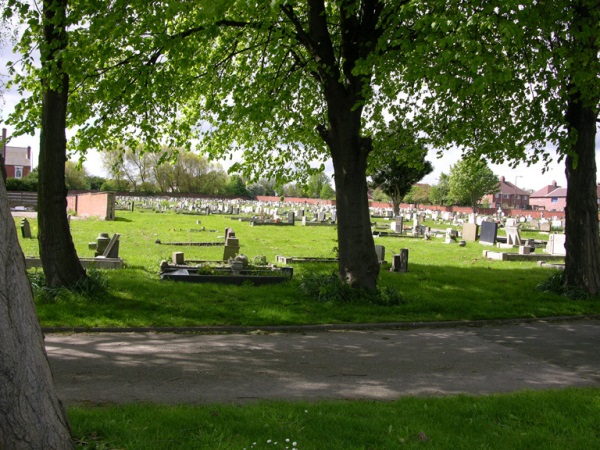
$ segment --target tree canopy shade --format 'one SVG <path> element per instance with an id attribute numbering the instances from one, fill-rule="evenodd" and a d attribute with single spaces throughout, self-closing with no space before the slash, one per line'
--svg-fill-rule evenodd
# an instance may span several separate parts
<path id="1" fill-rule="evenodd" d="M 379 270 L 373 247 L 366 194 L 366 165 L 373 146 L 373 136 L 386 127 L 386 113 L 392 115 L 398 126 L 415 134 L 419 130 L 437 142 L 457 143 L 472 153 L 488 155 L 492 162 L 549 159 L 544 149 L 547 138 L 560 143 L 564 155 L 573 153 L 571 183 L 585 179 L 585 191 L 592 195 L 589 176 L 580 176 L 583 158 L 573 143 L 584 135 L 581 116 L 587 130 L 597 114 L 597 9 L 593 0 L 512 1 L 428 0 L 303 0 L 293 3 L 282 0 L 265 1 L 223 0 L 213 2 L 122 0 L 88 2 L 72 0 L 70 14 L 70 45 L 60 53 L 71 81 L 70 124 L 80 126 L 73 144 L 83 152 L 89 148 L 114 148 L 115 140 L 132 148 L 139 140 L 149 148 L 190 146 L 191 138 L 200 137 L 203 145 L 217 158 L 238 149 L 243 156 L 245 175 L 255 177 L 269 169 L 283 184 L 294 171 L 314 171 L 310 164 L 329 153 L 333 161 L 339 222 L 340 277 L 354 286 L 374 287 Z M 22 117 L 36 110 L 36 94 L 16 110 Z M 30 131 L 36 121 L 15 119 L 18 130 Z M 23 40 L 25 54 L 30 50 L 31 34 Z M 26 77 L 20 85 L 39 91 Z M 573 242 L 569 257 L 581 258 Z M 586 215 L 591 217 L 591 202 L 587 202 Z M 577 208 L 577 200 L 571 200 L 570 211 Z"/>
<path id="2" fill-rule="evenodd" d="M 499 182 L 498 178 L 491 170 L 484 161 L 474 158 L 466 158 L 453 165 L 450 169 L 448 184 L 449 189 L 448 196 L 453 203 L 458 205 L 469 206 L 476 212 L 477 207 L 484 195 L 493 194 L 499 191 Z"/>
<path id="3" fill-rule="evenodd" d="M 411 56 L 417 64 L 406 66 L 405 79 L 413 79 L 413 95 L 422 94 L 421 100 L 427 107 L 418 118 L 424 131 L 431 136 L 464 146 L 471 154 L 484 155 L 493 162 L 548 161 L 551 157 L 547 147 L 550 142 L 558 149 L 559 160 L 564 159 L 568 184 L 566 219 L 566 257 L 565 280 L 567 286 L 583 288 L 591 294 L 600 293 L 600 245 L 598 233 L 595 150 L 595 137 L 600 105 L 600 34 L 598 30 L 600 11 L 597 0 L 499 1 L 476 2 L 461 0 L 446 2 L 442 8 L 438 2 L 424 0 L 420 7 L 433 13 L 428 24 L 421 22 L 430 31 L 426 40 L 413 46 Z M 437 44 L 428 46 L 427 39 Z"/>

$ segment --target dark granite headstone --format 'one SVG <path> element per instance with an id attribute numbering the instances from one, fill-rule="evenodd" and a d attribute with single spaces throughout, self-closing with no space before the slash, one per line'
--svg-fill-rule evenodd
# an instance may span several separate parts
<path id="1" fill-rule="evenodd" d="M 481 223 L 479 242 L 482 244 L 487 245 L 495 245 L 497 236 L 498 227 L 496 223 L 492 222 L 485 221 Z"/>
<path id="2" fill-rule="evenodd" d="M 32 238 L 30 226 L 28 219 L 23 217 L 21 225 L 22 237 L 25 238 Z"/>

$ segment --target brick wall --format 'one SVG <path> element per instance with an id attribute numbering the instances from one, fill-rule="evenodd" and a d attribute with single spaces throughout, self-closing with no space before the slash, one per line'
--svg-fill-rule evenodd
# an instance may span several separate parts
<path id="1" fill-rule="evenodd" d="M 78 216 L 86 217 L 95 216 L 105 220 L 114 220 L 115 216 L 115 196 L 114 192 L 101 192 L 99 193 L 92 193 L 70 194 L 67 197 L 67 206 L 68 210 L 75 211 Z"/>

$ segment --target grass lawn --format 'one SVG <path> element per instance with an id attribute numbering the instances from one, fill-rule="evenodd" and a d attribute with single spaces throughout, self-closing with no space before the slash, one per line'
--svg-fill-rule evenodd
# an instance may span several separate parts
<path id="1" fill-rule="evenodd" d="M 103 271 L 109 282 L 109 291 L 89 298 L 64 292 L 54 298 L 44 296 L 35 298 L 42 326 L 95 327 L 238 325 L 253 326 L 366 322 L 428 321 L 547 317 L 561 315 L 600 314 L 600 304 L 598 300 L 576 301 L 553 294 L 538 292 L 535 287 L 551 274 L 551 270 L 537 267 L 536 263 L 491 261 L 482 257 L 483 250 L 491 247 L 469 242 L 466 247 L 444 244 L 442 239 L 427 240 L 408 238 L 378 237 L 375 242 L 386 247 L 387 261 L 402 248 L 409 248 L 409 272 L 404 274 L 388 272 L 389 264 L 382 267 L 379 285 L 396 290 L 403 298 L 403 304 L 384 306 L 361 302 L 344 303 L 323 301 L 303 295 L 299 290 L 300 279 L 307 273 L 336 272 L 336 265 L 330 263 L 294 264 L 294 280 L 277 286 L 233 286 L 214 284 L 192 284 L 158 280 L 159 261 L 170 258 L 173 251 L 184 251 L 187 259 L 222 259 L 223 247 L 179 246 L 156 244 L 157 239 L 163 242 L 222 242 L 226 226 L 234 229 L 241 245 L 241 252 L 252 258 L 264 255 L 269 262 L 275 262 L 275 256 L 334 257 L 337 240 L 335 227 L 287 227 L 264 226 L 256 227 L 220 215 L 202 216 L 144 211 L 118 211 L 116 221 L 72 220 L 70 225 L 79 256 L 94 256 L 88 245 L 102 232 L 121 233 L 120 254 L 127 264 L 125 269 Z M 20 240 L 26 256 L 39 255 L 37 239 Z M 547 235 L 527 233 L 526 237 L 547 239 Z M 37 222 L 31 219 L 33 236 L 37 234 Z"/>
<path id="2" fill-rule="evenodd" d="M 242 252 L 251 258 L 264 255 L 272 263 L 276 256 L 334 257 L 337 244 L 335 227 L 251 227 L 248 223 L 231 221 L 227 216 L 200 216 L 118 211 L 116 221 L 71 220 L 72 233 L 79 256 L 94 256 L 87 246 L 100 232 L 121 233 L 120 254 L 127 266 L 123 270 L 101 271 L 109 283 L 109 291 L 89 297 L 61 290 L 55 297 L 37 295 L 36 304 L 42 326 L 88 327 L 237 325 L 260 326 L 271 325 L 520 318 L 600 313 L 599 299 L 573 301 L 557 295 L 538 292 L 535 287 L 553 272 L 533 263 L 492 261 L 482 258 L 483 245 L 469 242 L 466 247 L 442 244 L 443 239 L 377 238 L 376 243 L 386 246 L 387 259 L 401 248 L 409 248 L 409 273 L 399 274 L 382 269 L 379 286 L 399 291 L 405 302 L 390 307 L 361 302 L 340 303 L 303 295 L 299 290 L 303 274 L 335 272 L 335 264 L 295 264 L 293 280 L 280 285 L 263 287 L 166 282 L 158 279 L 159 262 L 175 251 L 184 251 L 187 259 L 220 260 L 224 248 L 158 245 L 154 242 L 211 242 L 223 239 L 225 227 L 232 227 L 240 240 Z M 597 448 L 600 441 L 600 389 L 569 389 L 478 397 L 460 396 L 441 398 L 404 398 L 394 402 L 326 401 L 315 403 L 270 402 L 240 405 L 168 406 L 161 405 L 73 406 L 67 408 L 79 449 L 334 449 L 463 448 L 509 449 L 518 448 L 571 449 Z M 20 240 L 26 256 L 38 255 L 37 239 Z M 547 239 L 547 235 L 524 233 L 527 238 Z M 37 235 L 37 222 L 31 219 L 33 236 Z M 429 224 L 444 229 L 446 224 Z"/>
<path id="3" fill-rule="evenodd" d="M 598 448 L 600 440 L 600 389 L 568 389 L 557 391 L 534 392 L 476 397 L 463 395 L 443 398 L 404 398 L 394 402 L 332 401 L 315 403 L 293 402 L 274 402 L 243 405 L 177 406 L 138 405 L 91 407 L 70 407 L 69 413 L 74 435 L 78 440 L 79 448 L 100 449 L 170 450 L 175 449 L 296 449 L 301 450 L 384 449 L 534 449 L 557 450 Z"/>

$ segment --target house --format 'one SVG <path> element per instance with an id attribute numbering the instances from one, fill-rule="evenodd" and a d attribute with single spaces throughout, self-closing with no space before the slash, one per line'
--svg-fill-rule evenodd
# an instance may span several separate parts
<path id="1" fill-rule="evenodd" d="M 0 147 L 0 156 L 3 158 L 6 171 L 7 178 L 23 178 L 31 172 L 31 147 L 15 147 L 6 145 L 6 130 L 3 128 L 2 139 L 2 144 Z"/>
<path id="2" fill-rule="evenodd" d="M 530 202 L 533 208 L 538 210 L 555 211 L 565 211 L 567 200 L 567 188 L 563 188 L 557 185 L 556 181 L 553 181 L 553 183 L 537 191 L 530 196 Z M 600 208 L 600 183 L 597 187 L 598 204 Z"/>
<path id="3" fill-rule="evenodd" d="M 515 184 L 508 182 L 503 176 L 499 178 L 498 192 L 494 194 L 488 194 L 481 199 L 482 204 L 488 204 L 494 208 L 505 208 L 528 209 L 530 204 L 529 199 L 530 194 L 529 192 L 519 188 Z"/>
<path id="4" fill-rule="evenodd" d="M 566 199 L 567 189 L 557 185 L 556 181 L 553 181 L 553 183 L 544 187 L 530 195 L 530 203 L 534 209 L 550 211 L 564 211 L 566 204 Z"/>

